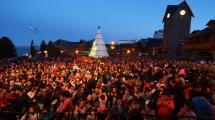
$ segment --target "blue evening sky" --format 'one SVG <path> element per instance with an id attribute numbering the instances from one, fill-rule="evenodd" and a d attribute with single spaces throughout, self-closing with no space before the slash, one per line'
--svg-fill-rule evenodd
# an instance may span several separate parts
<path id="1" fill-rule="evenodd" d="M 32 38 L 38 46 L 42 40 L 56 40 L 60 38 L 71 41 L 78 41 L 81 39 L 89 40 L 95 37 L 98 25 L 100 25 L 102 30 L 104 39 L 106 43 L 110 43 L 110 41 L 122 39 L 137 39 L 149 37 L 152 37 L 154 31 L 163 28 L 162 19 L 167 5 L 172 4 L 179 4 L 183 0 L 0 0 L 0 37 L 7 36 L 12 39 L 16 46 L 20 46 L 29 45 Z M 192 20 L 191 31 L 197 29 L 201 29 L 205 28 L 205 24 L 211 19 L 215 19 L 215 0 L 187 0 L 195 16 Z M 31 25 L 38 29 L 40 33 L 34 33 L 27 28 Z"/>

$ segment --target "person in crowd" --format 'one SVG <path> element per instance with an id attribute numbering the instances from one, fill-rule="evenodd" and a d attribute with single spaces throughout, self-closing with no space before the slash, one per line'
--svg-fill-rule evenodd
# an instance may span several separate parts
<path id="1" fill-rule="evenodd" d="M 79 102 L 75 107 L 74 114 L 74 118 L 77 120 L 81 120 L 79 119 L 83 120 L 86 119 L 86 112 L 85 101 L 84 100 L 80 100 Z"/>
<path id="2" fill-rule="evenodd" d="M 101 95 L 99 99 L 99 106 L 97 111 L 99 112 L 103 112 L 108 108 L 106 107 L 107 101 L 107 96 L 105 92 L 102 94 Z"/>
<path id="3" fill-rule="evenodd" d="M 180 120 L 195 120 L 196 119 L 196 115 L 194 111 L 193 110 L 193 106 L 191 102 L 192 101 L 186 101 L 183 108 L 181 108 L 177 115 L 177 116 L 181 117 Z M 184 117 L 186 118 L 183 118 Z"/>
<path id="4" fill-rule="evenodd" d="M 39 112 L 39 119 L 45 118 L 54 119 L 60 117 L 57 115 L 52 115 L 50 118 L 48 113 L 56 114 L 61 113 L 61 118 L 66 117 L 70 117 L 76 119 L 86 119 L 90 120 L 99 119 L 147 119 L 151 115 L 161 117 L 165 119 L 169 119 L 177 117 L 181 119 L 186 119 L 186 116 L 199 117 L 203 116 L 214 117 L 215 106 L 215 65 L 213 61 L 200 64 L 198 60 L 175 59 L 163 58 L 152 58 L 143 56 L 129 55 L 118 55 L 105 58 L 84 60 L 73 58 L 48 58 L 44 59 L 38 58 L 33 59 L 21 58 L 17 58 L 13 60 L 0 60 L 0 112 L 0 119 L 4 118 L 8 112 L 19 112 L 22 114 L 9 115 L 16 119 L 33 119 L 34 114 L 31 112 Z M 30 111 L 31 115 L 24 112 Z"/>
<path id="5" fill-rule="evenodd" d="M 174 108 L 174 101 L 168 96 L 164 95 L 160 97 L 159 96 L 157 103 L 157 108 L 158 106 L 157 112 L 158 110 L 158 116 L 164 119 L 168 119 L 172 117 L 173 112 Z"/>
<path id="6" fill-rule="evenodd" d="M 30 102 L 29 98 L 25 92 L 24 94 L 24 89 L 22 87 L 16 86 L 15 91 L 15 93 L 17 97 L 16 101 L 17 99 L 15 106 L 16 104 L 15 110 L 16 108 L 16 111 L 22 112 L 26 110 L 26 109 L 30 107 Z"/>
<path id="7" fill-rule="evenodd" d="M 210 103 L 208 99 L 206 99 L 206 97 L 204 96 L 206 96 L 204 92 L 202 91 L 198 92 L 200 91 L 195 91 L 197 92 L 197 96 L 193 97 L 192 99 L 192 103 L 194 107 L 194 111 L 197 117 L 202 117 L 202 119 L 207 119 L 207 117 L 212 117 L 214 116 L 214 112 L 212 104 Z"/>
<path id="8" fill-rule="evenodd" d="M 36 113 L 35 114 L 35 110 L 34 106 L 31 106 L 27 112 L 21 117 L 21 120 L 37 120 L 39 115 Z"/>
<path id="9" fill-rule="evenodd" d="M 60 99 L 61 101 L 59 106 L 56 110 L 56 112 L 62 113 L 63 112 L 70 112 L 72 109 L 72 99 L 70 93 L 67 91 L 65 91 L 65 93 L 64 91 L 62 95 L 60 95 Z"/>

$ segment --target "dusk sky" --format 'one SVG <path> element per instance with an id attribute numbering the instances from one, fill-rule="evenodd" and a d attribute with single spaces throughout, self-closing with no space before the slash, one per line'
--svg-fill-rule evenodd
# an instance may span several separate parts
<path id="1" fill-rule="evenodd" d="M 162 19 L 166 9 L 167 5 L 176 5 L 183 1 L 181 0 L 0 0 L 0 37 L 7 36 L 13 41 L 16 46 L 21 46 L 30 45 L 30 41 L 33 39 L 38 46 L 43 39 L 47 41 L 52 40 L 63 39 L 71 41 L 78 41 L 81 39 L 89 40 L 94 38 L 96 34 L 98 25 L 100 24 L 104 39 L 106 43 L 110 43 L 110 41 L 114 41 L 122 39 L 136 39 L 152 37 L 155 30 L 163 29 Z M 187 0 L 187 2 L 191 8 L 195 16 L 192 20 L 191 31 L 197 29 L 204 29 L 206 24 L 210 19 L 215 19 L 215 0 Z M 31 25 L 38 29 L 39 33 L 35 33 L 29 30 L 29 26 Z"/>

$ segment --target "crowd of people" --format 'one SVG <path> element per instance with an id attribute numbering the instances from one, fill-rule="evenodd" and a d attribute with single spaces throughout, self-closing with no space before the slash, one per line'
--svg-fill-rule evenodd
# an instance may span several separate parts
<path id="1" fill-rule="evenodd" d="M 213 61 L 209 62 L 202 62 L 194 60 L 161 59 L 142 57 L 144 56 L 118 56 L 99 59 L 89 59 L 63 58 L 41 59 L 34 59 L 20 58 L 12 60 L 0 60 L 0 118 L 5 119 L 38 120 L 46 120 L 70 118 L 80 120 L 97 120 L 101 119 L 110 120 L 122 120 L 126 119 L 130 120 L 137 119 L 155 119 L 155 117 L 162 119 L 194 119 L 198 118 L 205 119 L 215 119 L 215 69 L 215 65 Z"/>

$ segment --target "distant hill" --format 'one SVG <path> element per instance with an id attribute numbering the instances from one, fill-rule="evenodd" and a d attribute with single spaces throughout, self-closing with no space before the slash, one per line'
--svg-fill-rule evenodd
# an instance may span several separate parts
<path id="1" fill-rule="evenodd" d="M 59 39 L 55 41 L 54 44 L 59 45 L 59 44 L 63 44 L 69 46 L 73 46 L 78 44 L 80 42 L 71 42 L 66 40 L 60 39 Z"/>
<path id="2" fill-rule="evenodd" d="M 79 42 L 71 42 L 66 40 L 60 39 L 59 39 L 54 42 L 53 43 L 55 46 L 64 50 L 72 50 L 72 48 L 73 48 L 79 44 Z"/>

